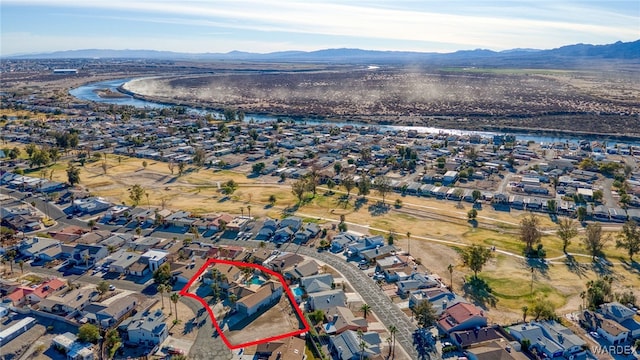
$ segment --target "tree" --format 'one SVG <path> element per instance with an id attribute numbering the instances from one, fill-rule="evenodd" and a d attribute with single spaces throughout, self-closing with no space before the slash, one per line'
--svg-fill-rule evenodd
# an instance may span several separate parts
<path id="1" fill-rule="evenodd" d="M 198 167 L 202 167 L 204 165 L 206 158 L 207 155 L 205 150 L 201 148 L 196 148 L 192 159 L 194 165 Z"/>
<path id="2" fill-rule="evenodd" d="M 522 219 L 520 223 L 520 240 L 525 243 L 525 251 L 528 255 L 533 249 L 533 245 L 539 243 L 541 239 L 542 234 L 538 229 L 539 224 L 539 220 L 537 216 L 533 214 L 530 214 Z"/>
<path id="3" fill-rule="evenodd" d="M 450 274 L 450 288 L 453 292 L 453 286 L 452 279 L 454 268 L 453 264 L 449 264 L 447 267 L 447 269 Z"/>
<path id="4" fill-rule="evenodd" d="M 360 309 L 363 313 L 364 320 L 365 319 L 366 319 L 371 309 L 371 308 L 368 304 L 364 303 L 360 308 Z"/>
<path id="5" fill-rule="evenodd" d="M 548 200 L 547 201 L 547 205 L 548 211 L 552 214 L 556 214 L 557 212 L 557 203 L 555 199 L 550 199 Z"/>
<path id="6" fill-rule="evenodd" d="M 411 248 L 410 250 L 411 240 L 411 234 L 412 233 L 408 232 L 406 234 L 408 244 L 407 253 L 410 254 Z"/>
<path id="7" fill-rule="evenodd" d="M 174 174 L 175 167 L 175 163 L 172 161 L 171 160 L 168 164 L 168 167 L 172 175 Z"/>
<path id="8" fill-rule="evenodd" d="M 238 184 L 232 179 L 230 180 L 228 180 L 222 187 L 223 192 L 228 195 L 230 195 L 237 190 L 238 186 Z"/>
<path id="9" fill-rule="evenodd" d="M 396 326 L 392 325 L 390 325 L 389 328 L 388 327 L 391 336 L 392 344 L 392 351 L 393 349 L 392 358 L 396 357 L 395 356 L 395 350 L 396 338 L 396 334 L 398 330 Z"/>
<path id="10" fill-rule="evenodd" d="M 175 322 L 178 322 L 178 315 L 177 304 L 180 298 L 180 296 L 178 293 L 174 292 L 170 297 L 171 302 L 175 303 L 174 304 L 175 310 Z"/>
<path id="11" fill-rule="evenodd" d="M 640 252 L 640 232 L 635 221 L 629 220 L 623 225 L 622 232 L 618 234 L 616 242 L 616 248 L 623 248 L 628 251 L 629 259 L 633 262 L 633 256 Z"/>
<path id="12" fill-rule="evenodd" d="M 478 214 L 477 210 L 472 208 L 467 213 L 468 219 L 473 221 L 474 220 L 476 219 Z"/>
<path id="13" fill-rule="evenodd" d="M 268 200 L 271 206 L 274 206 L 277 200 L 277 199 L 275 195 L 272 194 L 270 195 Z"/>
<path id="14" fill-rule="evenodd" d="M 309 314 L 309 318 L 315 323 L 320 323 L 324 320 L 325 316 L 324 311 L 323 311 L 319 309 L 312 312 Z"/>
<path id="15" fill-rule="evenodd" d="M 67 173 L 68 182 L 72 187 L 76 184 L 80 183 L 80 170 L 70 163 L 66 171 Z"/>
<path id="16" fill-rule="evenodd" d="M 162 309 L 164 309 L 164 295 L 163 297 L 164 292 L 168 290 L 170 291 L 170 289 L 167 289 L 167 286 L 163 284 L 159 284 L 157 287 L 157 290 L 161 297 Z"/>
<path id="17" fill-rule="evenodd" d="M 86 342 L 95 343 L 99 340 L 100 336 L 99 330 L 97 326 L 90 324 L 83 324 L 78 331 L 78 339 L 82 342 Z"/>
<path id="18" fill-rule="evenodd" d="M 163 263 L 158 269 L 154 271 L 153 276 L 153 278 L 156 284 L 158 284 L 169 285 L 171 280 L 171 271 L 169 263 Z"/>
<path id="19" fill-rule="evenodd" d="M 600 254 L 605 244 L 608 240 L 608 237 L 602 237 L 602 226 L 598 223 L 593 223 L 586 226 L 584 238 L 583 239 L 583 243 L 587 250 L 592 256 L 592 260 L 595 260 L 596 256 Z"/>
<path id="20" fill-rule="evenodd" d="M 334 171 L 336 175 L 339 175 L 341 172 L 342 168 L 342 164 L 339 162 L 335 162 L 333 166 Z"/>
<path id="21" fill-rule="evenodd" d="M 144 195 L 145 194 L 145 190 L 142 186 L 138 184 L 135 184 L 130 188 L 129 193 L 129 197 L 132 201 L 135 207 L 136 206 L 137 206 Z"/>
<path id="22" fill-rule="evenodd" d="M 537 322 L 541 318 L 546 320 L 550 319 L 554 319 L 556 317 L 555 312 L 555 308 L 552 303 L 548 300 L 543 298 L 537 298 L 534 303 L 531 309 L 533 317 Z"/>
<path id="23" fill-rule="evenodd" d="M 258 163 L 254 163 L 252 166 L 252 171 L 254 174 L 258 174 L 258 175 L 265 169 L 266 165 L 264 162 L 260 162 Z"/>
<path id="24" fill-rule="evenodd" d="M 183 175 L 186 168 L 186 163 L 184 162 L 179 162 L 178 165 L 178 170 L 179 176 L 181 176 Z"/>
<path id="25" fill-rule="evenodd" d="M 115 352 L 122 346 L 122 342 L 117 329 L 110 329 L 106 334 L 105 346 L 109 349 L 109 358 L 113 358 L 115 356 Z"/>
<path id="26" fill-rule="evenodd" d="M 488 260 L 492 258 L 492 253 L 490 249 L 479 245 L 472 245 L 462 251 L 461 255 L 464 265 L 474 272 L 474 278 L 477 278 L 477 273 L 480 272 Z"/>
<path id="27" fill-rule="evenodd" d="M 146 169 L 148 165 L 148 162 L 145 160 L 143 160 L 142 163 L 143 168 Z"/>
<path id="28" fill-rule="evenodd" d="M 421 301 L 418 305 L 414 306 L 413 311 L 417 321 L 419 327 L 423 328 L 427 328 L 433 325 L 437 319 L 436 312 L 431 302 L 427 301 Z"/>
<path id="29" fill-rule="evenodd" d="M 578 221 L 582 222 L 586 219 L 587 211 L 585 207 L 584 206 L 580 206 L 576 208 L 576 213 Z"/>
<path id="30" fill-rule="evenodd" d="M 357 183 L 358 192 L 358 196 L 359 195 L 363 197 L 369 194 L 371 185 L 369 178 L 365 175 L 363 175 L 359 180 Z"/>
<path id="31" fill-rule="evenodd" d="M 333 188 L 334 188 L 336 184 L 335 183 L 332 179 L 328 179 L 326 183 L 326 185 L 329 190 L 329 194 L 333 194 Z"/>
<path id="32" fill-rule="evenodd" d="M 472 194 L 473 201 L 475 202 L 482 198 L 482 194 L 480 190 L 473 190 L 471 196 Z"/>
<path id="33" fill-rule="evenodd" d="M 612 290 L 611 286 L 613 278 L 606 276 L 595 280 L 591 280 L 587 282 L 587 289 L 586 293 L 587 303 L 588 308 L 592 310 L 596 310 L 599 306 L 607 302 L 612 300 Z"/>
<path id="34" fill-rule="evenodd" d="M 105 294 L 109 289 L 109 283 L 103 280 L 104 281 L 101 281 L 97 284 L 96 289 L 100 294 L 101 295 Z"/>
<path id="35" fill-rule="evenodd" d="M 17 253 L 15 249 L 10 249 L 5 252 L 5 257 L 9 263 L 10 265 L 10 272 L 13 273 L 13 263 L 17 255 Z"/>
<path id="36" fill-rule="evenodd" d="M 529 308 L 526 305 L 521 308 L 521 309 L 523 313 L 523 323 L 526 323 L 526 320 Z"/>
<path id="37" fill-rule="evenodd" d="M 380 195 L 382 198 L 383 205 L 385 202 L 385 198 L 387 194 L 391 191 L 390 180 L 388 177 L 384 176 L 379 176 L 374 179 L 374 187 Z"/>
<path id="38" fill-rule="evenodd" d="M 95 227 L 97 223 L 95 219 L 92 219 L 87 222 L 87 225 L 90 231 L 94 229 L 92 228 Z"/>
<path id="39" fill-rule="evenodd" d="M 24 272 L 24 260 L 20 260 L 19 262 L 18 260 L 18 264 L 20 268 L 21 272 L 22 275 Z"/>
<path id="40" fill-rule="evenodd" d="M 577 225 L 571 218 L 565 218 L 559 221 L 559 227 L 556 233 L 558 237 L 562 240 L 563 244 L 563 252 L 566 253 L 566 249 L 569 244 L 571 239 L 578 235 Z"/>
<path id="41" fill-rule="evenodd" d="M 350 175 L 346 175 L 348 176 L 344 176 L 342 180 L 342 184 L 345 188 L 347 191 L 347 197 L 349 197 L 350 193 L 350 192 L 355 186 L 355 182 L 352 176 Z"/>
<path id="42" fill-rule="evenodd" d="M 593 193 L 592 198 L 594 202 L 598 202 L 598 203 L 602 202 L 603 198 L 603 191 L 601 190 L 594 190 Z"/>
<path id="43" fill-rule="evenodd" d="M 296 197 L 298 199 L 298 203 L 301 203 L 303 199 L 306 188 L 306 183 L 305 179 L 299 179 L 291 184 L 292 192 Z"/>

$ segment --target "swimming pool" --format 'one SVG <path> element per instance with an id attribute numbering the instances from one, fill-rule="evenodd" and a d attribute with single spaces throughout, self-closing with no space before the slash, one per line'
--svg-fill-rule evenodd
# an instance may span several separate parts
<path id="1" fill-rule="evenodd" d="M 304 293 L 304 291 L 299 287 L 295 287 L 291 289 L 296 298 L 300 298 Z"/>
<path id="2" fill-rule="evenodd" d="M 256 276 L 254 276 L 250 281 L 251 284 L 256 285 L 261 285 L 265 283 L 265 280 L 262 279 Z"/>

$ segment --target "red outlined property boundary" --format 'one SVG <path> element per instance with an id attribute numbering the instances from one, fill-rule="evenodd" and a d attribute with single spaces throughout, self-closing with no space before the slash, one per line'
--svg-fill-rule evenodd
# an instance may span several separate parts
<path id="1" fill-rule="evenodd" d="M 238 261 L 234 261 L 217 259 L 209 259 L 179 292 L 180 295 L 192 298 L 200 302 L 207 311 L 216 330 L 226 345 L 232 350 L 277 340 L 302 334 L 308 332 L 310 327 L 295 300 L 294 296 L 282 275 L 260 265 Z M 221 329 L 211 309 L 208 305 L 205 300 L 195 294 L 188 292 L 191 286 L 202 274 L 210 265 L 217 263 L 243 267 L 253 267 L 278 278 L 282 284 L 292 306 L 296 311 L 305 328 L 283 334 L 254 341 L 235 345 L 230 343 Z"/>

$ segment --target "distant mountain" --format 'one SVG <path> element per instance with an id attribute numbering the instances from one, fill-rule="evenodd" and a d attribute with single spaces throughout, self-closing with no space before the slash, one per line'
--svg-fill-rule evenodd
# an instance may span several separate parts
<path id="1" fill-rule="evenodd" d="M 633 42 L 620 42 L 604 45 L 576 44 L 549 50 L 523 49 L 515 49 L 498 52 L 484 49 L 464 50 L 448 53 L 396 51 L 380 51 L 342 48 L 336 49 L 327 49 L 307 52 L 303 51 L 285 51 L 262 54 L 238 51 L 233 51 L 226 53 L 186 53 L 150 50 L 116 50 L 94 49 L 73 50 L 7 57 L 13 59 L 87 59 L 98 58 L 186 60 L 227 60 L 250 61 L 311 62 L 336 63 L 408 63 L 421 62 L 435 64 L 462 65 L 491 65 L 542 66 L 556 62 L 565 64 L 590 59 L 640 59 L 640 39 Z"/>

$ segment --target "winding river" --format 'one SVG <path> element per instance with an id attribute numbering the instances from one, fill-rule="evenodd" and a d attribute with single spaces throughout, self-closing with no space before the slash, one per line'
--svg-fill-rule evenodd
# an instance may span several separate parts
<path id="1" fill-rule="evenodd" d="M 118 87 L 134 79 L 128 78 L 124 79 L 117 79 L 86 84 L 68 91 L 71 95 L 81 100 L 111 104 L 118 105 L 127 105 L 139 108 L 159 109 L 171 106 L 141 99 L 125 94 L 121 97 L 100 97 L 95 90 L 109 89 L 118 93 Z M 408 130 L 415 130 L 421 133 L 430 133 L 435 134 L 442 133 L 446 133 L 454 135 L 479 135 L 483 137 L 491 137 L 499 133 L 489 132 L 474 131 L 417 126 L 408 126 L 378 125 L 379 128 L 391 131 Z M 577 142 L 583 139 L 578 137 L 566 136 L 561 137 L 540 135 L 528 132 L 516 132 L 517 140 L 532 141 L 539 143 L 566 142 Z M 272 122 L 277 120 L 276 116 L 253 114 L 245 114 L 245 121 L 268 122 Z M 204 114 L 210 113 L 217 116 L 221 114 L 217 112 L 187 107 L 188 111 Z M 369 124 L 350 122 L 331 122 L 338 126 L 348 125 L 361 126 L 373 126 Z M 311 119 L 296 120 L 297 121 L 312 125 L 323 124 L 323 120 Z M 634 141 L 625 141 L 623 143 L 635 146 L 640 146 L 640 142 Z M 608 144 L 616 143 L 604 136 L 600 140 L 607 140 Z"/>

